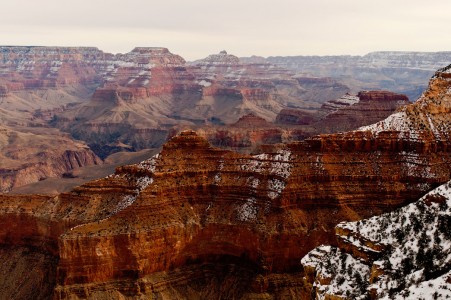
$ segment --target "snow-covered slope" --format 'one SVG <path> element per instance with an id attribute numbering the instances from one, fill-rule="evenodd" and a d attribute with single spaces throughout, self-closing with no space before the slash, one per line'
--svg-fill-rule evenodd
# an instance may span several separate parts
<path id="1" fill-rule="evenodd" d="M 369 296 L 375 299 L 451 299 L 451 181 L 442 185 L 425 195 L 418 201 L 393 212 L 356 222 L 340 223 L 336 229 L 339 248 L 322 246 L 312 251 L 301 261 L 306 271 L 306 275 L 311 277 L 312 288 L 316 293 L 318 299 L 323 299 L 328 295 L 334 295 L 344 298 L 363 299 Z"/>

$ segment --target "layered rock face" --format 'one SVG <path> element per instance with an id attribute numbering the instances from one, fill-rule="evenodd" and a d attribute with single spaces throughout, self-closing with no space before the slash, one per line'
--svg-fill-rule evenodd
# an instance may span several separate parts
<path id="1" fill-rule="evenodd" d="M 449 163 L 451 158 L 449 140 L 445 137 L 450 131 L 437 123 L 445 116 L 425 110 L 425 114 L 442 130 L 439 135 L 427 128 L 414 137 L 402 130 L 374 131 L 357 131 L 344 134 L 323 135 L 299 143 L 268 149 L 267 153 L 250 156 L 212 148 L 193 132 L 185 132 L 168 142 L 159 155 L 138 165 L 119 169 L 114 176 L 92 184 L 81 194 L 88 195 L 100 191 L 95 186 L 111 186 L 111 182 L 129 182 L 132 192 L 119 201 L 117 213 L 101 221 L 79 226 L 61 236 L 59 244 L 60 258 L 57 296 L 64 298 L 76 294 L 90 297 L 107 293 L 113 283 L 121 281 L 122 292 L 137 296 L 152 293 L 160 273 L 193 264 L 212 263 L 231 257 L 251 265 L 255 276 L 251 284 L 240 292 L 240 297 L 269 292 L 274 277 L 265 274 L 292 272 L 298 270 L 298 260 L 313 246 L 328 242 L 334 244 L 333 227 L 342 220 L 354 220 L 389 210 L 412 201 L 439 184 L 450 179 Z M 441 106 L 447 106 L 450 96 L 441 94 L 432 100 L 424 100 L 409 106 L 406 110 L 413 110 L 422 103 L 442 99 Z M 448 80 L 442 71 L 431 82 L 431 90 Z M 257 277 L 268 283 L 258 286 Z M 159 294 L 167 290 L 159 284 Z M 306 283 L 296 282 L 300 290 Z"/>
<path id="2" fill-rule="evenodd" d="M 68 47 L 0 47 L 0 154 L 1 158 L 0 167 L 0 191 L 5 192 L 13 188 L 50 177 L 59 176 L 65 172 L 82 166 L 101 163 L 100 159 L 85 144 L 71 140 L 68 136 L 49 127 L 47 122 L 53 118 L 56 112 L 61 112 L 70 105 L 88 100 L 102 79 L 98 72 L 90 63 L 93 61 L 106 59 L 106 55 L 96 48 Z"/>
<path id="3" fill-rule="evenodd" d="M 118 54 L 105 61 L 96 62 L 95 67 L 105 79 L 104 83 L 95 91 L 91 100 L 84 104 L 56 115 L 53 125 L 71 133 L 75 137 L 84 140 L 95 149 L 99 149 L 98 154 L 104 156 L 110 154 L 107 149 L 113 149 L 108 144 L 120 142 L 126 144 L 133 150 L 160 146 L 166 139 L 169 129 L 174 125 L 187 123 L 170 117 L 175 107 L 181 107 L 190 106 L 193 100 L 200 98 L 199 86 L 193 76 L 185 66 L 185 60 L 177 55 L 170 53 L 167 48 L 139 47 L 126 54 Z"/>
<path id="4" fill-rule="evenodd" d="M 120 212 L 101 221 L 80 226 L 62 235 L 60 242 L 60 258 L 57 294 L 64 298 L 74 294 L 86 297 L 107 293 L 112 286 L 132 295 L 147 294 L 153 290 L 157 274 L 195 262 L 213 263 L 229 256 L 253 267 L 252 271 L 258 274 L 287 272 L 298 268 L 298 261 L 312 245 L 333 241 L 332 227 L 341 220 L 355 219 L 385 211 L 411 201 L 439 182 L 445 181 L 450 177 L 449 162 L 443 162 L 444 157 L 449 160 L 449 147 L 435 140 L 400 140 L 397 132 L 388 132 L 375 138 L 371 132 L 364 132 L 320 137 L 266 154 L 245 156 L 222 150 L 211 148 L 208 143 L 191 132 L 185 132 L 165 145 L 161 154 L 136 166 L 119 169 L 114 176 L 91 184 L 82 194 L 98 193 L 97 185 L 111 190 L 111 180 L 129 182 L 132 193 L 123 197 L 118 205 Z M 430 167 L 429 174 L 414 170 Z M 240 293 L 257 293 L 251 289 Z M 113 284 L 118 280 L 124 281 L 119 285 Z M 84 284 L 83 291 L 78 284 Z"/>
<path id="5" fill-rule="evenodd" d="M 321 136 L 299 143 L 267 149 L 266 153 L 250 156 L 214 148 L 193 132 L 188 131 L 174 138 L 164 146 L 160 154 L 137 165 L 118 168 L 114 175 L 92 182 L 56 198 L 30 200 L 26 197 L 3 196 L 1 221 L 16 225 L 17 232 L 8 228 L 0 242 L 6 246 L 24 247 L 37 244 L 59 258 L 54 296 L 58 299 L 75 298 L 136 298 L 146 295 L 167 298 L 208 295 L 213 297 L 221 295 L 219 278 L 234 282 L 242 280 L 229 295 L 236 298 L 256 297 L 262 299 L 269 296 L 284 295 L 299 298 L 308 285 L 302 281 L 299 259 L 316 245 L 334 242 L 333 227 L 340 221 L 358 219 L 389 210 L 409 202 L 450 177 L 449 165 L 451 158 L 448 141 L 404 138 L 398 132 L 356 132 L 345 134 Z M 56 224 L 51 226 L 34 225 L 37 220 Z"/>
<path id="6" fill-rule="evenodd" d="M 335 100 L 328 101 L 322 105 L 321 109 L 315 113 L 309 111 L 297 109 L 284 109 L 278 114 L 274 123 L 269 122 L 264 119 L 251 114 L 242 117 L 235 123 L 229 126 L 204 126 L 195 130 L 216 146 L 229 148 L 245 152 L 252 152 L 261 144 L 289 143 L 302 140 L 321 133 L 330 133 L 354 130 L 365 125 L 372 124 L 384 119 L 402 107 L 410 103 L 405 95 L 397 94 L 386 91 L 363 91 L 356 95 L 347 94 Z"/>
<path id="7" fill-rule="evenodd" d="M 336 299 L 361 298 L 382 299 L 443 299 L 451 296 L 449 283 L 450 271 L 449 235 L 450 205 L 450 181 L 424 196 L 418 201 L 391 213 L 352 223 L 341 223 L 336 228 L 338 248 L 326 246 L 315 249 L 302 259 L 302 263 L 306 274 L 304 278 L 306 285 L 310 286 L 306 293 L 318 299 L 325 297 Z M 385 120 L 360 129 L 370 131 L 379 136 L 388 130 L 395 130 L 401 133 L 402 138 L 413 140 L 424 140 L 425 136 L 438 141 L 449 141 L 450 125 L 449 117 L 451 98 L 449 91 L 451 65 L 436 72 L 429 84 L 429 88 L 414 105 L 407 106 Z M 410 172 L 429 172 L 430 168 L 423 168 L 412 162 Z"/>
<path id="8" fill-rule="evenodd" d="M 0 49 L 0 56 L 2 63 L 0 66 L 0 75 L 2 79 L 7 80 L 6 86 L 12 90 L 44 88 L 57 88 L 55 87 L 75 84 L 86 84 L 99 82 L 100 78 L 94 68 L 89 65 L 89 60 L 103 58 L 103 53 L 96 48 L 56 47 L 2 47 Z"/>
<path id="9" fill-rule="evenodd" d="M 362 91 L 356 95 L 346 94 L 337 99 L 328 101 L 324 103 L 319 111 L 315 113 L 298 109 L 283 109 L 277 116 L 275 123 L 281 126 L 288 126 L 292 128 L 298 127 L 311 136 L 315 134 L 342 132 L 356 129 L 362 126 L 372 124 L 384 119 L 393 113 L 398 109 L 410 103 L 405 95 L 384 91 Z"/>
<path id="10" fill-rule="evenodd" d="M 389 130 L 394 130 L 403 132 L 413 139 L 419 139 L 425 134 L 434 136 L 437 140 L 448 140 L 451 126 L 451 121 L 449 117 L 451 110 L 451 97 L 449 88 L 451 80 L 451 67 L 448 66 L 437 71 L 430 81 L 428 88 L 418 100 L 413 105 L 405 106 L 396 113 L 391 115 L 386 119 L 375 124 L 360 128 L 360 130 L 369 130 L 376 134 Z"/>
<path id="11" fill-rule="evenodd" d="M 40 114 L 34 114 L 38 111 L 46 111 L 52 118 L 54 109 L 59 110 L 73 104 L 88 100 L 96 88 L 103 80 L 98 71 L 91 63 L 94 61 L 107 59 L 107 55 L 96 48 L 70 47 L 8 47 L 0 46 L 0 108 L 7 113 L 2 118 L 2 124 L 13 126 L 18 124 L 28 126 L 45 126 L 46 119 L 40 119 Z"/>
<path id="12" fill-rule="evenodd" d="M 79 284 L 84 284 L 83 292 L 86 297 L 106 293 L 113 282 L 120 280 L 122 287 L 136 286 L 127 292 L 136 296 L 149 293 L 154 289 L 152 277 L 160 272 L 183 267 L 192 263 L 213 263 L 222 261 L 227 256 L 252 266 L 251 271 L 258 273 L 282 273 L 299 270 L 298 260 L 314 245 L 333 241 L 332 229 L 339 221 L 360 218 L 385 211 L 411 201 L 438 183 L 450 178 L 448 162 L 443 163 L 443 157 L 451 158 L 446 149 L 428 150 L 438 146 L 434 142 L 412 143 L 398 140 L 397 133 L 374 139 L 370 133 L 351 134 L 342 136 L 325 136 L 270 153 L 253 156 L 245 156 L 222 150 L 211 148 L 205 140 L 190 132 L 186 132 L 170 141 L 159 155 L 136 166 L 119 169 L 114 176 L 94 183 L 76 192 L 89 197 L 98 195 L 100 186 L 108 191 L 119 182 L 129 182 L 128 191 L 118 203 L 117 213 L 101 221 L 79 226 L 61 236 L 60 242 L 59 285 L 57 292 L 60 297 L 81 293 Z M 411 151 L 426 151 L 415 162 L 433 168 L 427 175 L 412 170 Z M 242 293 L 257 292 L 250 289 Z"/>
<path id="13" fill-rule="evenodd" d="M 387 91 L 364 91 L 358 93 L 356 97 L 359 100 L 352 104 L 351 97 L 346 95 L 336 101 L 326 102 L 319 113 L 325 113 L 325 116 L 318 122 L 312 125 L 317 128 L 318 132 L 325 133 L 329 133 L 353 130 L 361 126 L 372 124 L 386 118 L 402 106 L 409 104 L 409 100 L 405 95 L 392 93 Z M 335 110 L 331 111 L 332 106 L 335 106 Z M 346 102 L 350 104 L 346 106 Z"/>
<path id="14" fill-rule="evenodd" d="M 319 116 L 316 114 L 304 110 L 296 109 L 282 109 L 278 114 L 275 121 L 276 124 L 287 125 L 308 125 L 313 123 L 318 120 Z"/>
<path id="15" fill-rule="evenodd" d="M 261 145 L 284 143 L 303 140 L 313 135 L 313 131 L 308 128 L 289 128 L 275 124 L 253 114 L 249 114 L 242 117 L 236 122 L 230 125 L 220 126 L 209 126 L 195 127 L 196 133 L 209 141 L 213 146 L 238 151 L 242 153 L 249 153 L 257 151 Z"/>
<path id="16" fill-rule="evenodd" d="M 167 48 L 149 47 L 137 47 L 127 54 L 121 55 L 116 55 L 112 61 L 105 61 L 103 66 L 96 65 L 97 67 L 105 77 L 106 81 L 96 92 L 93 97 L 94 100 L 99 101 L 124 100 L 122 101 L 133 102 L 145 98 L 180 92 L 185 89 L 189 92 L 197 91 L 198 87 L 194 83 L 194 78 L 184 68 L 185 60 L 178 55 L 172 54 Z"/>
<path id="17" fill-rule="evenodd" d="M 242 62 L 236 57 L 223 51 L 216 55 L 211 55 L 205 59 L 196 61 L 190 64 L 196 67 L 193 71 L 204 87 L 203 92 L 204 99 L 198 103 L 195 112 L 183 111 L 182 114 L 200 114 L 205 117 L 211 117 L 213 112 L 219 109 L 224 111 L 217 112 L 216 116 L 226 123 L 233 123 L 240 117 L 248 113 L 253 113 L 268 120 L 273 121 L 280 110 L 286 106 L 290 106 L 314 109 L 318 109 L 323 102 L 340 96 L 350 90 L 345 86 L 341 85 L 331 79 L 316 78 L 311 80 L 293 77 L 295 75 L 284 68 L 280 68 L 268 63 L 250 62 Z M 234 101 L 227 106 L 222 105 L 224 96 L 228 96 Z M 207 105 L 212 107 L 214 111 L 205 110 Z"/>
<path id="18" fill-rule="evenodd" d="M 52 296 L 57 299 L 137 299 L 141 297 L 173 298 L 218 298 L 225 295 L 229 298 L 301 298 L 311 288 L 298 261 L 320 243 L 337 245 L 333 228 L 341 221 L 353 221 L 390 211 L 413 201 L 439 185 L 450 180 L 451 147 L 449 138 L 450 122 L 449 67 L 436 73 L 430 84 L 429 89 L 419 101 L 403 108 L 383 121 L 353 132 L 315 136 L 302 142 L 281 145 L 261 146 L 259 154 L 247 155 L 212 147 L 205 139 L 191 131 L 185 131 L 170 140 L 159 154 L 139 164 L 119 168 L 109 177 L 91 182 L 57 197 L 5 196 L 0 197 L 0 238 L 0 244 L 8 251 L 30 248 L 45 254 L 38 267 L 51 277 L 48 282 L 57 282 Z M 267 123 L 253 116 L 248 116 L 237 123 L 237 130 L 256 122 L 260 125 Z M 23 274 L 21 266 L 13 269 L 14 274 Z M 24 262 L 19 254 L 15 261 Z M 25 285 L 23 295 L 29 293 Z"/>

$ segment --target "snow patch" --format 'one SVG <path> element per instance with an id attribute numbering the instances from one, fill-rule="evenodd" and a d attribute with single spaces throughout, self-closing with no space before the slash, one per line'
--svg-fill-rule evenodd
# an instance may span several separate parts
<path id="1" fill-rule="evenodd" d="M 269 179 L 268 182 L 268 196 L 270 199 L 274 199 L 278 197 L 282 192 L 285 188 L 285 184 L 286 185 L 284 181 L 277 179 Z"/>
<path id="2" fill-rule="evenodd" d="M 451 180 L 423 196 L 420 200 L 395 211 L 356 222 L 341 223 L 336 227 L 350 231 L 350 235 L 339 237 L 350 242 L 357 247 L 362 247 L 361 240 L 365 239 L 383 245 L 390 246 L 381 260 L 376 262 L 391 276 L 383 275 L 370 287 L 377 291 L 378 297 L 385 299 L 393 299 L 393 294 L 389 293 L 390 290 L 402 289 L 394 299 L 413 299 L 422 294 L 425 299 L 432 299 L 427 296 L 429 292 L 425 289 L 428 284 L 434 285 L 432 278 L 418 285 L 430 276 L 431 272 L 440 272 L 442 267 L 451 265 L 451 235 L 448 231 L 451 217 Z"/>
<path id="3" fill-rule="evenodd" d="M 216 175 L 215 173 L 214 180 L 214 184 L 216 184 L 216 185 L 220 183 L 222 178 L 221 179 L 221 175 L 222 174 L 218 173 Z"/>
<path id="4" fill-rule="evenodd" d="M 269 177 L 267 182 L 268 192 L 268 198 L 273 199 L 279 197 L 285 188 L 286 184 L 286 181 L 291 174 L 292 165 L 291 160 L 292 153 L 287 150 L 279 150 L 278 152 L 271 154 L 266 153 L 253 156 L 251 159 L 242 160 L 240 164 L 241 171 L 245 171 L 265 175 Z M 247 185 L 248 185 L 255 189 L 259 185 L 261 184 L 261 179 L 257 179 L 253 176 L 250 176 L 247 180 Z"/>
<path id="5" fill-rule="evenodd" d="M 325 299 L 327 295 L 339 295 L 349 299 L 366 299 L 361 295 L 366 289 L 366 283 L 369 278 L 370 268 L 362 262 L 334 247 L 326 246 L 319 246 L 310 252 L 301 259 L 301 264 L 305 267 L 315 268 L 316 277 L 313 286 L 316 287 L 317 299 Z"/>
<path id="6" fill-rule="evenodd" d="M 411 131 L 411 126 L 407 114 L 404 112 L 398 112 L 391 115 L 385 119 L 381 121 L 371 125 L 361 127 L 356 130 L 359 131 L 370 131 L 376 135 L 383 131 L 392 131 L 409 132 L 411 138 L 418 138 L 417 134 Z"/>
<path id="7" fill-rule="evenodd" d="M 237 211 L 238 215 L 238 219 L 242 221 L 251 221 L 256 220 L 258 211 L 258 208 L 256 204 L 256 199 L 252 197 L 248 199 L 247 199 L 245 203 L 239 207 L 238 207 Z"/>
<path id="8" fill-rule="evenodd" d="M 150 158 L 150 159 L 145 160 L 138 164 L 137 167 L 142 169 L 147 170 L 153 173 L 155 173 L 156 168 L 158 161 L 159 157 L 160 159 L 160 154 L 158 153 Z"/>
<path id="9" fill-rule="evenodd" d="M 202 86 L 207 87 L 211 86 L 211 82 L 205 80 L 201 80 L 198 84 Z"/>

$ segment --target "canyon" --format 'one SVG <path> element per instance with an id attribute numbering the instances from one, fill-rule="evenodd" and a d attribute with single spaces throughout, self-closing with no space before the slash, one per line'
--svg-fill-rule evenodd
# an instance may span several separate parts
<path id="1" fill-rule="evenodd" d="M 32 134 L 44 140 L 50 140 L 58 136 L 56 144 L 69 153 L 83 149 L 91 159 L 80 159 L 78 164 L 69 164 L 60 158 L 62 154 L 48 146 L 46 157 L 51 157 L 60 163 L 53 163 L 51 167 L 35 167 L 42 154 L 37 148 L 29 147 L 28 165 L 22 159 L 22 166 L 16 158 L 15 167 L 0 164 L 0 173 L 8 175 L 1 184 L 3 193 L 32 182 L 60 176 L 77 168 L 100 164 L 109 156 L 118 152 L 132 152 L 161 147 L 174 133 L 187 129 L 199 130 L 214 145 L 233 149 L 248 153 L 253 151 L 259 144 L 298 141 L 319 133 L 329 133 L 353 129 L 383 118 L 405 102 L 394 103 L 382 109 L 383 104 L 375 106 L 379 113 L 364 116 L 363 101 L 345 114 L 344 107 L 334 107 L 343 110 L 342 114 L 321 108 L 350 94 L 357 96 L 358 92 L 336 78 L 312 76 L 267 60 L 246 60 L 223 51 L 193 62 L 187 62 L 180 56 L 162 47 L 137 47 L 128 53 L 114 54 L 104 52 L 94 47 L 52 47 L 0 46 L 0 125 L 22 136 Z M 233 124 L 248 113 L 264 119 L 272 125 L 260 129 L 255 128 L 241 135 Z M 430 62 L 428 66 L 441 63 L 443 59 L 433 54 L 424 54 L 420 59 Z M 2 138 L 1 149 L 10 149 L 20 145 Z M 300 125 L 288 120 L 294 115 L 304 115 Z M 362 115 L 358 121 L 349 115 L 355 112 L 355 107 Z M 15 180 L 17 174 L 26 172 L 27 180 Z M 334 123 L 348 124 L 337 128 Z"/>
<path id="2" fill-rule="evenodd" d="M 120 56 L 108 76 L 106 82 L 97 89 L 90 100 L 74 108 L 61 113 L 56 113 L 52 125 L 70 133 L 76 138 L 85 140 L 91 147 L 107 149 L 103 146 L 118 141 L 135 150 L 161 146 L 175 126 L 190 127 L 219 124 L 232 124 L 244 115 L 251 113 L 272 121 L 280 110 L 289 105 L 309 109 L 318 109 L 323 101 L 340 96 L 349 89 L 330 79 L 318 85 L 312 84 L 305 88 L 301 79 L 295 78 L 293 73 L 270 64 L 241 63 L 238 57 L 222 52 L 188 64 L 180 57 L 171 53 L 166 48 L 137 48 L 124 56 Z M 326 89 L 331 86 L 332 92 Z"/>
<path id="3" fill-rule="evenodd" d="M 29 296 L 32 288 L 42 286 L 42 298 L 67 299 L 138 299 L 143 298 L 172 299 L 179 298 L 302 299 L 321 298 L 326 289 L 315 283 L 327 284 L 314 264 L 307 259 L 312 256 L 325 261 L 321 255 L 333 248 L 315 248 L 325 243 L 354 251 L 335 235 L 346 236 L 339 228 L 349 230 L 351 236 L 359 225 L 340 225 L 386 213 L 410 204 L 450 180 L 451 145 L 449 137 L 451 128 L 451 65 L 437 71 L 431 79 L 428 88 L 416 102 L 406 105 L 406 96 L 385 92 L 363 92 L 355 96 L 347 95 L 322 107 L 323 118 L 340 112 L 341 120 L 349 120 L 352 110 L 365 113 L 371 103 L 379 103 L 380 114 L 389 114 L 385 119 L 350 131 L 310 136 L 300 141 L 279 144 L 259 145 L 250 153 L 242 153 L 212 146 L 202 133 L 187 129 L 173 135 L 156 155 L 139 163 L 116 168 L 114 173 L 104 178 L 91 181 L 57 196 L 21 195 L 0 195 L 0 233 L 1 255 L 11 257 L 7 264 L 9 274 L 0 274 L 2 292 L 6 295 L 11 291 Z M 35 261 L 34 268 L 44 275 L 26 285 L 8 281 L 8 277 L 19 278 L 24 271 L 23 267 L 31 257 Z M 239 130 L 254 125 L 259 128 L 270 127 L 274 119 L 266 120 L 258 115 L 246 115 L 230 126 Z M 367 279 L 367 268 L 361 262 L 353 264 L 352 278 Z M 117 87 L 109 101 L 124 102 Z M 429 198 L 430 206 L 435 209 L 442 200 L 438 196 Z M 321 116 L 307 118 L 300 112 L 294 115 L 309 122 L 319 120 Z M 255 91 L 245 94 L 250 98 L 271 95 Z M 223 52 L 219 54 L 227 59 L 219 65 L 236 60 Z M 279 122 L 295 121 L 286 112 Z M 209 65 L 218 59 L 213 57 L 204 62 Z M 352 290 L 353 295 L 359 295 L 360 289 Z M 376 297 L 386 295 L 375 290 Z M 449 210 L 445 209 L 443 214 L 449 217 Z M 181 80 L 186 77 L 172 74 Z M 44 285 L 43 276 L 48 279 Z"/>

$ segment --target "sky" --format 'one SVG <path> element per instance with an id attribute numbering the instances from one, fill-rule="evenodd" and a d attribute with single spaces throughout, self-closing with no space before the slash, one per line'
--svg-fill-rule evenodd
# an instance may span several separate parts
<path id="1" fill-rule="evenodd" d="M 94 46 L 104 51 L 114 53 L 125 53 L 137 46 L 163 46 L 189 60 L 199 59 L 223 50 L 238 56 L 339 55 L 362 55 L 374 51 L 388 50 L 395 51 L 451 51 L 451 0 L 445 0 L 276 0 L 228 0 L 224 1 L 206 0 L 69 0 L 43 0 L 37 1 L 15 0 L 2 3 L 0 10 L 0 45 L 79 46 Z"/>

